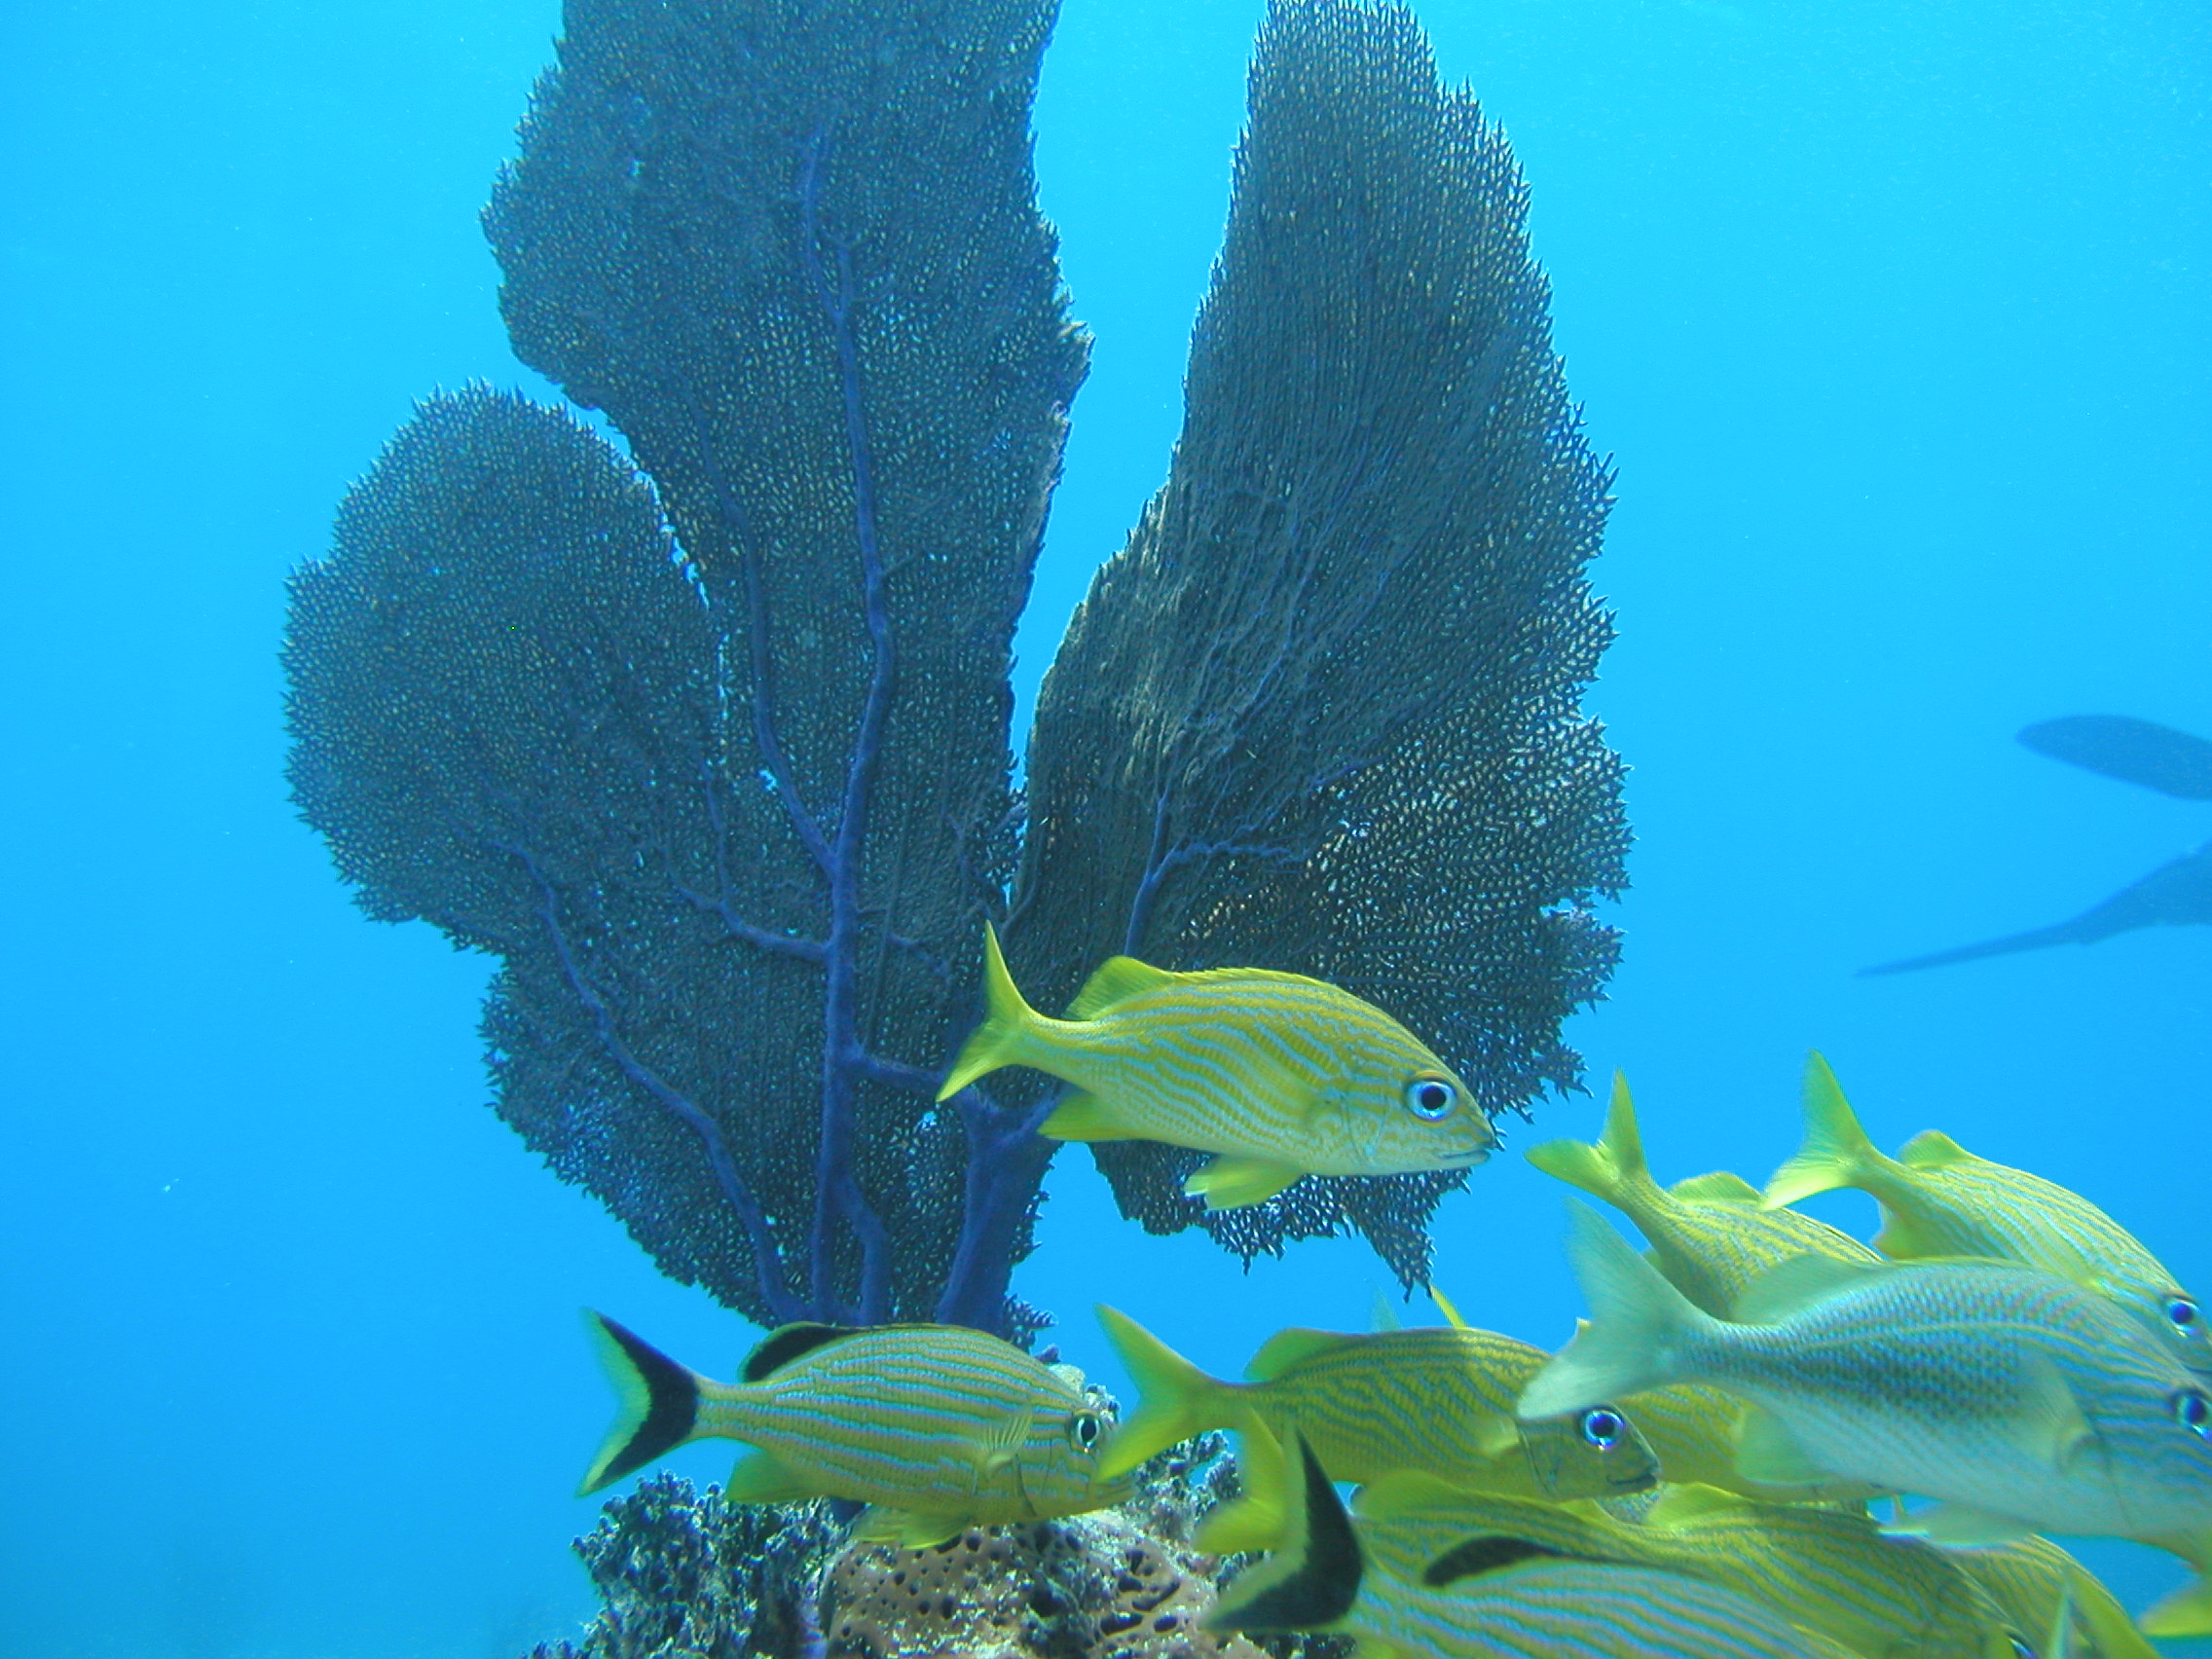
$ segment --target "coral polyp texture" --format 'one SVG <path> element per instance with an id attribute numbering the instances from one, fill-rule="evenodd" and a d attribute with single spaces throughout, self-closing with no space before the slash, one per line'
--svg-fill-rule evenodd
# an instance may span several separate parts
<path id="1" fill-rule="evenodd" d="M 1622 884 L 1619 766 L 1576 703 L 1610 634 L 1582 578 L 1604 520 L 1607 482 L 1567 403 L 1524 230 L 1525 189 L 1502 137 L 1465 95 L 1444 91 L 1409 14 L 1350 0 L 1282 0 L 1263 27 L 1228 240 L 1193 343 L 1187 422 L 1165 486 L 1092 587 L 1045 683 L 1022 792 L 1014 786 L 1011 640 L 1028 589 L 1088 343 L 1070 318 L 1030 166 L 1028 113 L 1054 7 L 1040 0 L 571 0 L 558 52 L 485 216 L 516 352 L 616 433 L 483 387 L 427 399 L 344 503 L 331 552 L 297 574 L 287 649 L 295 795 L 372 916 L 424 919 L 499 962 L 484 1022 L 499 1112 L 561 1176 L 594 1191 L 664 1269 L 761 1323 L 938 1318 L 1024 1337 L 1042 1318 L 1008 1294 L 1055 1144 L 1035 1131 L 1052 1102 L 1034 1074 L 1008 1073 L 935 1103 L 945 1063 L 979 1014 L 979 937 L 998 921 L 1020 977 L 1052 1009 L 1103 956 L 1125 950 L 1171 969 L 1251 965 L 1333 978 L 1415 1027 L 1497 1114 L 1576 1080 L 1559 1022 L 1601 989 L 1616 945 L 1588 906 Z M 1305 1235 L 1358 1229 L 1410 1282 L 1425 1275 L 1427 1218 L 1456 1175 L 1303 1181 L 1268 1203 L 1209 1216 L 1180 1189 L 1196 1154 L 1136 1144 L 1097 1149 L 1125 1211 L 1157 1231 L 1201 1223 L 1246 1256 Z"/>
<path id="2" fill-rule="evenodd" d="M 1502 133 L 1465 93 L 1443 90 L 1411 15 L 1389 7 L 1289 3 L 1272 8 L 1260 37 L 1227 238 L 1193 340 L 1184 426 L 1168 478 L 1124 550 L 1099 572 L 1045 682 L 1030 750 L 1030 815 L 1009 945 L 1019 976 L 1048 1002 L 1115 950 L 1184 969 L 1255 962 L 1331 979 L 1389 1010 L 1430 1041 L 1495 1115 L 1576 1081 L 1580 1061 L 1559 1040 L 1563 1016 L 1598 993 L 1617 957 L 1616 936 L 1587 906 L 1625 884 L 1620 764 L 1577 704 L 1612 633 L 1583 575 L 1605 523 L 1609 476 L 1584 441 L 1549 339 L 1547 284 L 1528 252 L 1525 184 Z M 1425 1220 L 1437 1197 L 1465 1175 L 1306 1180 L 1262 1206 L 1207 1214 L 1176 1197 L 1198 1154 L 1129 1142 L 1097 1149 L 1124 1210 L 1156 1232 L 1200 1224 L 1244 1254 L 1348 1225 L 1366 1234 L 1410 1282 L 1426 1276 Z"/>

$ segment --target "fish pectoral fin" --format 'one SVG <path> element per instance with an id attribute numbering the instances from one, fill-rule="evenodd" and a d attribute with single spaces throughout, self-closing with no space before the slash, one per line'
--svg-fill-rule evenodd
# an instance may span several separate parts
<path id="1" fill-rule="evenodd" d="M 1780 1419 L 1762 1406 L 1747 1406 L 1738 1425 L 1734 1460 L 1738 1472 L 1748 1480 L 1764 1485 L 1785 1486 L 1819 1485 L 1835 1481 L 1834 1473 L 1812 1460 Z"/>
<path id="2" fill-rule="evenodd" d="M 893 1544 L 903 1549 L 923 1549 L 958 1536 L 967 1527 L 966 1518 L 933 1512 L 905 1511 L 873 1504 L 863 1510 L 853 1525 L 851 1536 L 859 1540 Z"/>
<path id="3" fill-rule="evenodd" d="M 1523 1442 L 1523 1428 L 1518 1419 L 1508 1416 L 1483 1415 L 1470 1425 L 1470 1439 L 1477 1450 L 1487 1458 L 1497 1459 L 1521 1449 Z"/>
<path id="4" fill-rule="evenodd" d="M 1134 1138 L 1116 1119 L 1110 1108 L 1096 1095 L 1087 1090 L 1077 1090 L 1064 1097 L 1039 1127 L 1039 1133 L 1056 1140 L 1090 1142 L 1124 1140 Z"/>
<path id="5" fill-rule="evenodd" d="M 821 1495 L 820 1486 L 806 1481 L 772 1454 L 764 1451 L 756 1451 L 741 1456 L 732 1470 L 722 1493 L 726 1502 L 776 1503 L 802 1501 Z"/>
<path id="6" fill-rule="evenodd" d="M 1881 1528 L 1882 1533 L 1895 1536 L 1918 1536 L 1939 1545 L 1957 1548 L 1990 1547 L 2017 1542 L 2033 1535 L 2034 1529 L 2019 1520 L 1968 1505 L 1944 1502 Z"/>
<path id="7" fill-rule="evenodd" d="M 2028 1397 L 2023 1420 L 2028 1450 L 2047 1460 L 2054 1469 L 2064 1472 L 2082 1453 L 2094 1446 L 2096 1438 L 2072 1390 L 2054 1363 L 2041 1354 L 2031 1356 Z"/>
<path id="8" fill-rule="evenodd" d="M 1713 1518 L 1756 1514 L 1754 1501 L 1706 1484 L 1694 1483 L 1670 1484 L 1644 1514 L 1643 1525 L 1660 1530 L 1673 1530 Z"/>
<path id="9" fill-rule="evenodd" d="M 1278 1161 L 1227 1154 L 1212 1161 L 1185 1180 L 1185 1195 L 1205 1198 L 1208 1210 L 1220 1210 L 1257 1203 L 1274 1196 L 1302 1177 L 1306 1171 Z"/>

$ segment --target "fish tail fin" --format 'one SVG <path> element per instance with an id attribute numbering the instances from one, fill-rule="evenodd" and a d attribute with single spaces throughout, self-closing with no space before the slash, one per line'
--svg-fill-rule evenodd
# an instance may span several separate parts
<path id="1" fill-rule="evenodd" d="M 604 1366 L 619 1396 L 618 1416 L 586 1473 L 576 1495 L 587 1495 L 614 1483 L 695 1436 L 703 1380 L 614 1321 L 595 1311 L 586 1313 L 586 1323 Z"/>
<path id="2" fill-rule="evenodd" d="M 1762 1196 L 1762 1208 L 1777 1209 L 1813 1195 L 1860 1184 L 1867 1174 L 1890 1163 L 1866 1135 L 1825 1058 L 1816 1051 L 1809 1054 L 1803 1087 L 1804 1139 L 1798 1151 L 1778 1169 Z"/>
<path id="3" fill-rule="evenodd" d="M 1598 1405 L 1653 1387 L 1686 1380 L 1684 1349 L 1714 1328 L 1716 1322 L 1689 1302 L 1591 1207 L 1570 1199 L 1569 1259 L 1591 1308 L 1591 1318 L 1528 1385 L 1518 1404 L 1518 1415 L 1526 1420 L 1553 1417 Z"/>
<path id="4" fill-rule="evenodd" d="M 1599 1140 L 1593 1144 L 1562 1139 L 1540 1143 L 1527 1152 L 1528 1161 L 1543 1172 L 1614 1203 L 1633 1181 L 1649 1178 L 1631 1094 L 1623 1073 L 1615 1073 L 1605 1121 Z"/>
<path id="5" fill-rule="evenodd" d="M 995 930 L 986 922 L 984 948 L 985 1016 L 962 1047 L 936 1096 L 941 1102 L 986 1074 L 1023 1060 L 1028 1038 L 1041 1018 L 1019 992 L 1008 969 Z"/>
<path id="6" fill-rule="evenodd" d="M 1341 1623 L 1356 1604 L 1365 1568 L 1360 1548 L 1348 1516 L 1330 1480 L 1302 1435 L 1296 1435 L 1289 1458 L 1255 1415 L 1247 1414 L 1244 1425 L 1253 1481 L 1277 1490 L 1254 1494 L 1277 1507 L 1281 1521 L 1276 1546 L 1268 1559 L 1238 1574 L 1220 1594 L 1202 1623 L 1208 1630 L 1307 1631 L 1331 1629 Z"/>
<path id="7" fill-rule="evenodd" d="M 1107 1337 L 1139 1392 L 1138 1408 L 1115 1429 L 1109 1443 L 1101 1449 L 1096 1465 L 1097 1479 L 1106 1481 L 1128 1471 L 1181 1440 L 1236 1419 L 1235 1409 L 1228 1403 L 1236 1386 L 1209 1376 L 1132 1319 L 1109 1306 L 1099 1305 L 1095 1310 Z"/>

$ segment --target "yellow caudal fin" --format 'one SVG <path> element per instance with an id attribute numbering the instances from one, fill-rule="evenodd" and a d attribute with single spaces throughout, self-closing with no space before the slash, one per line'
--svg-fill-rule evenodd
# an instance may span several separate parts
<path id="1" fill-rule="evenodd" d="M 1562 1138 L 1532 1146 L 1526 1155 L 1530 1162 L 1545 1173 L 1616 1204 L 1630 1181 L 1649 1179 L 1632 1098 L 1624 1074 L 1615 1072 L 1608 1109 L 1600 1139 L 1594 1145 Z"/>
<path id="2" fill-rule="evenodd" d="M 1859 1185 L 1868 1173 L 1890 1162 L 1867 1138 L 1830 1067 L 1817 1051 L 1809 1055 L 1803 1086 L 1805 1136 L 1798 1152 L 1779 1168 L 1765 1191 L 1761 1204 L 1768 1209 L 1779 1208 L 1817 1194 Z"/>
<path id="3" fill-rule="evenodd" d="M 1095 1479 L 1103 1482 L 1127 1472 L 1175 1443 L 1237 1419 L 1236 1385 L 1212 1378 L 1169 1347 L 1131 1318 L 1109 1306 L 1099 1305 L 1095 1310 L 1107 1337 L 1140 1394 L 1137 1408 L 1098 1452 Z"/>
<path id="4" fill-rule="evenodd" d="M 606 1315 L 587 1311 L 586 1323 L 602 1361 L 620 1397 L 617 1418 L 578 1489 L 578 1496 L 602 1490 L 694 1437 L 702 1380 Z"/>
<path id="5" fill-rule="evenodd" d="M 1024 1061 L 1028 1037 L 1041 1018 L 1022 997 L 1009 972 L 994 929 L 986 922 L 984 977 L 985 1016 L 961 1049 L 936 1097 L 941 1102 L 993 1070 Z"/>
<path id="6" fill-rule="evenodd" d="M 1255 1485 L 1265 1482 L 1276 1488 L 1281 1518 L 1276 1547 L 1267 1560 L 1240 1572 L 1220 1594 L 1202 1625 L 1209 1630 L 1274 1631 L 1327 1630 L 1339 1626 L 1356 1604 L 1366 1568 L 1351 1522 L 1328 1476 L 1302 1436 L 1296 1437 L 1288 1459 L 1255 1418 L 1246 1424 Z M 1262 1444 L 1275 1450 L 1272 1460 L 1256 1449 Z"/>

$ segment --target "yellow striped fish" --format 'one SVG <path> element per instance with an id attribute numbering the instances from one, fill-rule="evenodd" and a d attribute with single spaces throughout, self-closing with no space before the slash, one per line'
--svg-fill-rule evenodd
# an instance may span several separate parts
<path id="1" fill-rule="evenodd" d="M 1753 1405 L 1737 1451 L 1740 1469 L 1753 1478 L 1792 1478 L 1799 1471 L 1876 1483 L 1940 1500 L 1944 1508 L 1913 1520 L 1930 1537 L 1959 1545 L 2011 1540 L 2037 1529 L 2134 1538 L 2175 1551 L 2203 1571 L 2212 1567 L 2212 1401 L 2199 1381 L 2109 1301 L 2035 1268 L 1982 1260 L 1861 1266 L 1809 1255 L 1783 1266 L 1738 1306 L 1739 1322 L 1718 1321 L 1691 1305 L 1592 1209 L 1573 1203 L 1570 1255 L 1595 1317 L 1523 1393 L 1522 1412 L 1541 1418 L 1684 1381 L 1717 1384 Z M 2212 1634 L 2212 1595 L 2202 1577 L 2146 1616 L 2151 1635 Z"/>
<path id="2" fill-rule="evenodd" d="M 803 1323 L 781 1327 L 752 1351 L 736 1383 L 718 1382 L 685 1369 L 615 1322 L 595 1312 L 588 1322 L 622 1402 L 620 1416 L 583 1480 L 580 1494 L 599 1491 L 684 1443 L 714 1437 L 741 1440 L 756 1449 L 736 1463 L 724 1495 L 733 1502 L 774 1502 L 828 1495 L 870 1504 L 855 1532 L 917 1548 L 943 1540 L 970 1527 L 1065 1516 L 1110 1505 L 1127 1494 L 1128 1482 L 1096 1478 L 1096 1454 L 1109 1424 L 1074 1378 L 985 1333 L 963 1327 L 913 1324 L 856 1329 Z"/>
<path id="3" fill-rule="evenodd" d="M 1882 1203 L 1886 1224 L 1874 1242 L 1892 1258 L 1987 1257 L 2022 1262 L 2107 1296 L 2130 1311 L 2176 1358 L 2195 1371 L 2212 1372 L 2212 1341 L 2204 1309 L 2143 1245 L 2097 1205 L 2037 1175 L 1976 1158 L 1936 1130 L 1915 1136 L 1893 1161 L 1873 1147 L 1822 1054 L 1810 1055 L 1804 1086 L 1805 1142 L 1770 1182 L 1763 1201 L 1774 1207 L 1842 1186 L 1864 1190 Z"/>
<path id="4" fill-rule="evenodd" d="M 2156 1649 L 2145 1641 L 2110 1591 L 2063 1548 L 2040 1536 L 2002 1546 L 1952 1552 L 1951 1558 L 1979 1586 L 1998 1610 L 2009 1632 L 2035 1659 L 2048 1659 L 2056 1644 L 2047 1634 L 2060 1627 L 2070 1628 L 2072 1653 L 2079 1659 L 2159 1659 Z"/>
<path id="5" fill-rule="evenodd" d="M 1505 1336 L 1456 1325 L 1353 1334 L 1296 1329 L 1279 1332 L 1253 1358 L 1243 1384 L 1210 1377 L 1119 1310 L 1101 1306 L 1097 1316 L 1142 1397 L 1136 1411 L 1113 1433 L 1098 1461 L 1101 1478 L 1124 1473 L 1176 1442 L 1208 1429 L 1237 1426 L 1255 1413 L 1279 1440 L 1297 1428 L 1340 1480 L 1367 1483 L 1398 1470 L 1421 1469 L 1466 1487 L 1558 1499 L 1615 1495 L 1646 1489 L 1655 1481 L 1655 1459 L 1622 1414 L 1601 1406 L 1546 1422 L 1520 1424 L 1513 1414 L 1519 1392 L 1550 1357 L 1540 1349 Z M 1272 1519 L 1216 1510 L 1209 1520 L 1208 1548 L 1222 1553 L 1272 1542 Z"/>
<path id="6" fill-rule="evenodd" d="M 957 1055 L 939 1094 L 941 1100 L 994 1070 L 1017 1064 L 1046 1072 L 1075 1087 L 1041 1126 L 1043 1134 L 1066 1141 L 1151 1140 L 1218 1154 L 1185 1185 L 1216 1210 L 1263 1201 L 1305 1174 L 1370 1175 L 1473 1166 L 1488 1158 L 1495 1133 L 1464 1084 L 1408 1030 L 1373 1005 L 1320 980 L 1252 968 L 1173 974 L 1123 956 L 1101 965 L 1058 1021 L 1027 1006 L 1007 970 L 994 931 L 985 929 L 987 1015 Z"/>
<path id="7" fill-rule="evenodd" d="M 1618 1521 L 1592 1503 L 1558 1508 L 1518 1499 L 1458 1493 L 1421 1474 L 1401 1474 L 1362 1490 L 1353 1509 L 1377 1558 L 1433 1564 L 1456 1547 L 1472 1552 L 1485 1540 L 1521 1540 L 1564 1557 L 1633 1565 L 1704 1580 L 1874 1659 L 2011 1659 L 2011 1645 L 1994 1607 L 1945 1552 L 1920 1539 L 1885 1537 L 1869 1517 L 1829 1509 L 1756 1503 L 1705 1487 L 1668 1487 L 1639 1525 Z"/>
<path id="8" fill-rule="evenodd" d="M 1717 1317 L 1727 1317 L 1737 1298 L 1769 1270 L 1794 1257 L 1811 1253 L 1871 1263 L 1880 1260 L 1874 1251 L 1825 1223 L 1786 1209 L 1761 1210 L 1758 1190 L 1724 1172 L 1696 1177 L 1670 1190 L 1660 1187 L 1645 1162 L 1635 1109 L 1625 1078 L 1616 1073 L 1604 1131 L 1595 1145 L 1563 1139 L 1539 1144 L 1527 1152 L 1528 1161 L 1543 1171 L 1604 1199 L 1629 1216 L 1650 1243 L 1653 1263 L 1692 1303 Z"/>
<path id="9" fill-rule="evenodd" d="M 1321 1463 L 1301 1439 L 1291 1479 L 1277 1474 L 1286 1520 L 1282 1547 L 1227 1585 L 1204 1623 L 1213 1630 L 1339 1632 L 1354 1637 L 1361 1659 L 1855 1659 L 1852 1650 L 1711 1583 L 1646 1567 L 1563 1556 L 1537 1540 L 1496 1535 L 1471 1537 L 1433 1557 L 1406 1551 L 1386 1527 L 1353 1526 Z"/>

